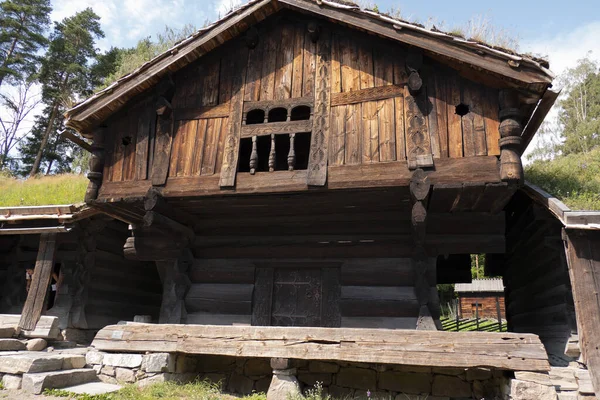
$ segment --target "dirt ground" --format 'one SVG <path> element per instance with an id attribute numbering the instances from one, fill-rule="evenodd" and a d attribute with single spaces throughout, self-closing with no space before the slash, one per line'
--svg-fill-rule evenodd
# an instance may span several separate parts
<path id="1" fill-rule="evenodd" d="M 40 395 L 36 395 L 19 390 L 0 390 L 0 400 L 66 400 L 66 397 L 61 397 Z"/>

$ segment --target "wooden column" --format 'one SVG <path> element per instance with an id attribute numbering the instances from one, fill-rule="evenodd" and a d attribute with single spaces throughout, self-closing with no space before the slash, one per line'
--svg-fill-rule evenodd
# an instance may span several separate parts
<path id="1" fill-rule="evenodd" d="M 414 246 L 414 250 L 412 260 L 415 276 L 415 291 L 417 299 L 419 303 L 419 315 L 416 328 L 418 330 L 438 330 L 433 319 L 430 307 L 431 293 L 432 291 L 429 283 L 432 273 L 435 274 L 435 258 L 428 258 L 425 249 L 427 206 L 431 186 L 425 173 L 422 169 L 417 169 L 413 174 L 410 184 L 410 191 L 412 203 L 411 222 L 413 232 Z"/>
<path id="2" fill-rule="evenodd" d="M 55 259 L 56 247 L 56 233 L 45 233 L 40 235 L 40 241 L 35 268 L 31 284 L 21 316 L 19 324 L 19 328 L 25 330 L 33 330 L 35 327 L 42 313 L 45 299 L 50 282 Z"/>
<path id="3" fill-rule="evenodd" d="M 501 151 L 500 158 L 500 176 L 502 181 L 519 185 L 522 185 L 524 181 L 522 164 L 520 156 L 520 149 L 522 140 L 520 136 L 523 130 L 521 123 L 522 118 L 522 114 L 519 108 L 518 92 L 507 89 L 501 91 L 499 96 L 500 112 L 500 118 L 501 122 L 499 128 L 501 138 L 499 142 Z"/>
<path id="4" fill-rule="evenodd" d="M 163 279 L 163 291 L 162 300 L 159 318 L 159 323 L 163 324 L 166 323 L 176 324 L 185 323 L 187 318 L 187 313 L 185 305 L 185 297 L 191 285 L 191 282 L 188 276 L 188 270 L 193 262 L 193 256 L 190 250 L 185 250 L 178 259 L 159 261 L 156 262 L 159 273 Z"/>
<path id="5" fill-rule="evenodd" d="M 93 200 L 97 199 L 99 190 L 102 183 L 105 160 L 105 127 L 98 127 L 93 134 L 93 142 L 91 147 L 92 153 L 89 162 L 89 167 L 90 171 L 87 175 L 87 177 L 90 181 L 86 190 L 85 198 L 85 202 L 89 203 Z"/>
<path id="6" fill-rule="evenodd" d="M 572 290 L 575 306 L 579 339 L 583 360 L 589 370 L 596 396 L 600 397 L 600 352 L 598 348 L 600 343 L 600 231 L 563 230 L 563 237 L 568 264 Z"/>
<path id="7" fill-rule="evenodd" d="M 168 76 L 156 86 L 156 113 L 157 121 L 156 125 L 155 144 L 153 159 L 151 176 L 152 184 L 159 186 L 164 185 L 167 179 L 170 160 L 174 122 L 171 101 L 175 91 L 175 86 L 171 77 Z"/>

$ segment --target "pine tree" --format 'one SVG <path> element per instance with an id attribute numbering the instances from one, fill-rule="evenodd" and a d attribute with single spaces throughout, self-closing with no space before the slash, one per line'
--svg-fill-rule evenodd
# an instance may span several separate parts
<path id="1" fill-rule="evenodd" d="M 6 0 L 0 3 L 0 87 L 6 78 L 24 79 L 36 70 L 35 66 L 39 63 L 38 51 L 48 44 L 44 34 L 50 23 L 49 15 L 51 11 L 50 0 Z"/>
<path id="2" fill-rule="evenodd" d="M 78 98 L 87 96 L 92 93 L 94 82 L 92 68 L 93 62 L 97 56 L 97 51 L 95 47 L 95 40 L 105 36 L 99 24 L 99 16 L 95 14 L 90 7 L 54 25 L 54 30 L 50 37 L 50 43 L 48 51 L 43 60 L 39 78 L 42 85 L 42 94 L 43 100 L 46 105 L 45 118 L 40 119 L 34 130 L 38 131 L 43 126 L 43 131 L 31 169 L 30 176 L 37 174 L 44 158 L 49 163 L 47 174 L 51 170 L 53 163 L 70 158 L 73 147 L 62 141 L 59 134 L 63 129 L 62 115 L 65 108 L 71 106 Z M 32 152 L 21 147 L 22 152 Z M 27 144 L 34 145 L 29 140 Z"/>

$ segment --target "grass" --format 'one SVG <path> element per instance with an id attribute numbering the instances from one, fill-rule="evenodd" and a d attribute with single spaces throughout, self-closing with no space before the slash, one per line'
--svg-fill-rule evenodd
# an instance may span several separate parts
<path id="1" fill-rule="evenodd" d="M 565 156 L 561 156 L 549 161 L 536 161 L 525 168 L 525 179 L 540 187 L 561 200 L 570 208 L 574 210 L 600 210 L 600 147 L 585 154 L 573 154 Z"/>
<path id="2" fill-rule="evenodd" d="M 235 397 L 222 393 L 219 384 L 212 383 L 205 381 L 197 381 L 192 383 L 182 384 L 171 382 L 158 383 L 141 388 L 134 385 L 128 385 L 116 392 L 99 395 L 76 394 L 61 390 L 52 389 L 44 391 L 44 394 L 76 400 L 150 400 L 154 399 L 173 400 L 206 400 L 235 399 Z M 266 395 L 263 393 L 255 393 L 242 398 L 245 400 L 266 400 Z"/>
<path id="3" fill-rule="evenodd" d="M 61 175 L 37 177 L 24 180 L 0 175 L 0 207 L 23 206 L 30 206 L 79 203 L 83 201 L 88 181 L 84 175 L 66 174 Z"/>

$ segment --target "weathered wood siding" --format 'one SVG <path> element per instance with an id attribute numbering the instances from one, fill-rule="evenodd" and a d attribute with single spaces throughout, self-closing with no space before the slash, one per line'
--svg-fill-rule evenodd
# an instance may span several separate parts
<path id="1" fill-rule="evenodd" d="M 508 327 L 510 331 L 538 334 L 550 356 L 551 363 L 555 365 L 566 365 L 570 359 L 564 355 L 566 344 L 571 334 L 576 334 L 575 313 L 567 263 L 561 240 L 562 224 L 546 210 L 534 204 L 523 193 L 518 193 L 508 206 L 513 211 L 509 212 L 507 235 L 507 253 L 505 263 L 504 278 Z"/>
<path id="2" fill-rule="evenodd" d="M 187 323 L 196 324 L 215 324 L 224 325 L 252 323 L 254 292 L 261 281 L 258 276 L 258 270 L 266 265 L 277 269 L 278 264 L 284 268 L 290 268 L 299 263 L 308 268 L 312 268 L 339 269 L 339 295 L 339 313 L 342 321 L 336 326 L 347 327 L 371 327 L 401 329 L 415 329 L 419 310 L 414 287 L 414 271 L 409 259 L 375 259 L 356 260 L 342 259 L 329 259 L 321 261 L 277 260 L 242 259 L 238 260 L 224 259 L 198 259 L 188 273 L 192 284 L 186 297 Z M 435 319 L 439 318 L 439 302 L 434 284 L 431 296 Z M 327 285 L 324 279 L 323 286 Z"/>
<path id="3" fill-rule="evenodd" d="M 459 299 L 460 315 L 461 318 L 473 318 L 477 317 L 482 318 L 489 318 L 494 319 L 498 318 L 498 311 L 502 319 L 506 318 L 504 293 L 465 293 L 463 296 L 462 292 Z M 477 304 L 477 314 L 475 308 Z"/>
<path id="4" fill-rule="evenodd" d="M 424 152 L 436 159 L 499 155 L 498 90 L 473 82 L 445 66 L 424 56 L 419 72 L 424 82 L 421 91 L 415 98 L 408 92 L 406 63 L 408 47 L 322 21 L 320 41 L 327 41 L 330 96 L 329 130 L 325 133 L 328 166 L 345 166 L 410 160 L 415 154 Z M 173 99 L 172 143 L 167 151 L 171 154 L 168 166 L 168 182 L 179 182 L 179 178 L 195 178 L 194 184 L 214 186 L 221 171 L 227 139 L 233 127 L 242 125 L 237 98 L 246 106 L 255 102 L 259 105 L 272 107 L 301 98 L 314 102 L 318 44 L 312 41 L 307 29 L 308 23 L 302 16 L 288 12 L 276 17 L 270 18 L 258 25 L 259 38 L 256 47 L 248 49 L 243 37 L 235 39 L 174 74 L 175 92 Z M 107 121 L 106 160 L 104 174 L 104 182 L 148 181 L 155 166 L 154 160 L 156 125 L 155 96 L 151 90 Z M 297 178 L 305 182 L 307 177 L 296 171 L 280 171 L 288 179 Z M 468 106 L 466 116 L 456 115 L 456 107 L 459 103 Z M 425 132 L 428 140 L 422 142 L 412 136 L 415 130 Z M 235 76 L 242 71 L 241 88 L 234 88 Z M 413 118 L 419 116 L 420 126 L 413 126 Z M 235 155 L 232 160 L 237 160 L 238 145 L 233 145 Z M 236 142 L 240 138 L 239 129 L 232 137 Z"/>

